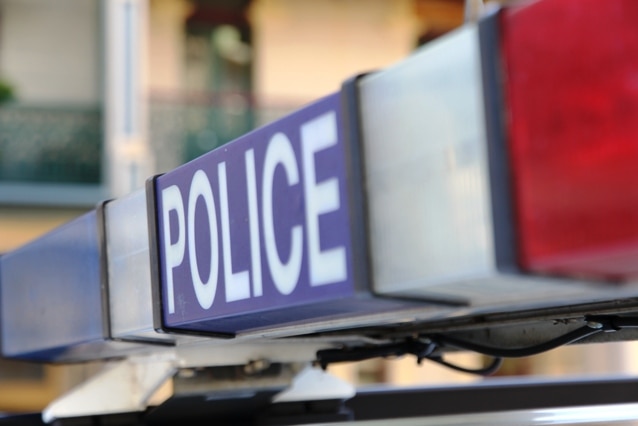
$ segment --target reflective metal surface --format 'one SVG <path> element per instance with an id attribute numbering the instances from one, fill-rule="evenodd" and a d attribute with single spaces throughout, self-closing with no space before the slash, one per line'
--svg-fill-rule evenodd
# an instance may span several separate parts
<path id="1" fill-rule="evenodd" d="M 380 426 L 390 425 L 395 426 L 464 426 L 471 425 L 480 426 L 563 425 L 581 425 L 598 426 L 611 425 L 634 426 L 638 425 L 638 404 L 620 404 L 616 405 L 596 406 L 573 408 L 562 408 L 543 410 L 506 411 L 505 412 L 422 417 L 403 419 L 359 421 L 343 423 L 322 423 L 326 425 L 335 426 L 339 425 Z"/>

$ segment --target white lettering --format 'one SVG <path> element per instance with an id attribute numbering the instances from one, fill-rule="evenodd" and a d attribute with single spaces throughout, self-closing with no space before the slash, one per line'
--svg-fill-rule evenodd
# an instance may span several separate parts
<path id="1" fill-rule="evenodd" d="M 293 186 L 299 182 L 299 174 L 294 152 L 288 137 L 282 133 L 277 133 L 271 138 L 265 155 L 262 185 L 262 209 L 265 247 L 267 260 L 275 285 L 280 292 L 285 295 L 292 293 L 296 286 L 300 275 L 302 256 L 302 249 L 303 234 L 301 225 L 294 226 L 291 231 L 291 248 L 288 262 L 282 262 L 277 249 L 274 226 L 273 209 L 273 188 L 276 166 L 281 165 L 286 173 L 288 184 Z"/>
<path id="2" fill-rule="evenodd" d="M 306 203 L 306 220 L 308 255 L 309 260 L 310 282 L 313 286 L 323 285 L 342 281 L 347 278 L 346 257 L 345 247 L 341 246 L 321 251 L 320 242 L 319 215 L 339 210 L 340 204 L 340 198 L 338 180 L 335 176 L 320 183 L 316 183 L 315 157 L 316 153 L 337 144 L 337 129 L 335 112 L 333 111 L 322 115 L 308 122 L 301 126 L 301 137 L 304 177 L 304 192 Z"/>
<path id="3" fill-rule="evenodd" d="M 192 285 L 199 305 L 204 310 L 212 309 L 219 285 L 224 285 L 226 299 L 217 301 L 222 304 L 258 297 L 293 294 L 301 285 L 314 287 L 343 282 L 347 279 L 347 234 L 337 241 L 325 239 L 329 219 L 341 220 L 340 174 L 327 175 L 330 171 L 321 169 L 331 152 L 325 151 L 339 143 L 336 111 L 329 111 L 299 126 L 300 145 L 294 147 L 289 136 L 279 131 L 267 141 L 262 165 L 255 149 L 249 148 L 235 154 L 209 164 L 210 177 L 204 170 L 196 169 L 191 180 L 187 198 L 176 184 L 161 190 L 164 265 L 167 312 L 173 315 L 177 309 L 193 309 L 177 306 L 180 286 Z M 235 177 L 240 181 L 242 154 L 245 168 L 246 196 L 241 187 L 236 193 Z M 185 255 L 189 260 L 191 282 L 185 277 L 182 283 L 176 271 L 186 267 Z M 302 207 L 306 215 L 292 223 L 284 218 L 300 213 Z M 308 276 L 301 277 L 303 262 L 307 262 Z M 233 205 L 232 212 L 229 201 L 247 200 Z M 295 197 L 284 198 L 286 194 L 294 192 Z M 274 217 L 280 210 L 286 217 Z M 238 265 L 233 269 L 233 254 Z M 206 225 L 210 231 L 210 239 L 206 233 Z M 223 264 L 223 278 L 219 274 Z M 215 183 L 214 166 L 217 173 Z"/>
<path id="4" fill-rule="evenodd" d="M 175 313 L 174 288 L 173 269 L 178 266 L 183 262 L 185 251 L 185 217 L 183 199 L 179 189 L 175 184 L 162 190 L 163 220 L 164 248 L 165 247 L 166 282 L 168 309 L 169 313 Z M 170 212 L 175 210 L 177 217 L 177 239 L 174 244 L 171 244 Z"/>
<path id="5" fill-rule="evenodd" d="M 194 289 L 198 302 L 203 309 L 207 309 L 211 307 L 215 298 L 217 286 L 219 268 L 218 253 L 218 235 L 216 209 L 210 183 L 205 172 L 201 170 L 197 170 L 192 179 L 189 193 L 188 206 L 188 245 L 191 275 Z M 197 261 L 195 236 L 196 238 L 195 220 L 196 204 L 199 197 L 201 197 L 206 208 L 210 232 L 210 270 L 209 275 L 205 281 L 201 278 Z"/>
<path id="6" fill-rule="evenodd" d="M 248 271 L 233 272 L 232 251 L 230 235 L 230 230 L 229 209 L 226 170 L 225 161 L 218 164 L 218 174 L 221 217 L 222 241 L 224 272 L 224 277 L 227 302 L 245 299 L 250 297 L 250 276 Z"/>
<path id="7" fill-rule="evenodd" d="M 250 238 L 251 266 L 252 272 L 252 280 L 253 296 L 257 297 L 263 295 L 262 273 L 261 264 L 260 239 L 257 192 L 256 171 L 254 153 L 254 149 L 249 149 L 245 154 L 246 177 L 247 179 L 248 211 Z"/>

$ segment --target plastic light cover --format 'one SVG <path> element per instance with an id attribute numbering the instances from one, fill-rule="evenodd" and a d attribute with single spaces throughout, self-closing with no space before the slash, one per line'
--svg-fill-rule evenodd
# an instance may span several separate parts
<path id="1" fill-rule="evenodd" d="M 545 0 L 503 10 L 501 17 L 506 99 L 509 123 L 509 140 L 513 179 L 513 194 L 516 211 L 520 265 L 524 270 L 560 275 L 579 275 L 607 279 L 625 279 L 638 274 L 638 30 L 638 3 L 634 0 Z"/>
<path id="2" fill-rule="evenodd" d="M 89 353 L 91 344 L 101 342 L 106 338 L 106 319 L 103 313 L 103 294 L 100 265 L 100 238 L 98 232 L 98 219 L 94 210 L 54 230 L 40 238 L 0 258 L 0 282 L 2 357 L 47 361 L 55 361 L 66 357 L 79 346 Z"/>
<path id="3" fill-rule="evenodd" d="M 375 290 L 379 294 L 424 295 L 465 300 L 470 294 L 466 288 L 453 290 L 450 283 L 492 276 L 494 267 L 491 215 L 489 202 L 488 167 L 485 151 L 485 136 L 478 34 L 476 26 L 467 26 L 423 47 L 408 60 L 377 74 L 367 76 L 360 82 L 368 210 L 370 251 Z"/>
<path id="4" fill-rule="evenodd" d="M 146 204 L 146 194 L 142 189 L 127 196 L 106 204 L 105 208 L 107 261 L 109 284 L 109 309 L 112 338 L 125 340 L 160 341 L 173 340 L 171 335 L 155 333 L 153 326 L 149 241 Z"/>

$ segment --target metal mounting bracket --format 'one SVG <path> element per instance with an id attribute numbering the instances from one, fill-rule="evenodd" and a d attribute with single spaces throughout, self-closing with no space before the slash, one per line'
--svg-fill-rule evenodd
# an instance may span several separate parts
<path id="1" fill-rule="evenodd" d="M 177 372 L 177 361 L 172 357 L 164 354 L 135 357 L 106 363 L 103 369 L 94 376 L 54 401 L 42 412 L 42 418 L 45 423 L 50 423 L 57 419 L 93 415 L 99 415 L 142 411 L 147 408 L 150 399 L 158 388 Z"/>

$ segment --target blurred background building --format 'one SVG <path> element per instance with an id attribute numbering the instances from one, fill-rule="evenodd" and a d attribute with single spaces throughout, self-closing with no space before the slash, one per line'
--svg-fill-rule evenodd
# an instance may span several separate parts
<path id="1" fill-rule="evenodd" d="M 0 201 L 3 207 L 0 212 L 1 251 L 6 251 L 104 199 L 122 195 L 141 185 L 146 177 L 170 169 L 283 114 L 338 89 L 343 80 L 355 74 L 383 67 L 406 56 L 424 39 L 458 26 L 462 19 L 462 0 L 351 0 L 347 1 L 239 0 L 0 0 Z"/>
<path id="2" fill-rule="evenodd" d="M 464 0 L 0 0 L 0 253 L 7 252 L 91 208 L 101 200 L 120 196 L 142 186 L 147 177 L 173 168 L 313 100 L 338 90 L 342 81 L 358 73 L 383 68 L 406 57 L 419 46 L 462 24 Z M 42 366 L 2 361 L 0 365 L 0 410 L 37 410 L 91 371 L 91 366 L 62 367 Z M 586 354 L 575 349 L 506 365 L 505 374 L 549 374 L 582 370 L 599 372 L 624 371 L 631 365 L 631 350 L 612 345 Z M 417 370 L 408 359 L 400 362 L 373 361 L 334 369 L 337 374 L 359 383 L 386 381 L 400 385 L 470 379 L 427 364 Z M 460 362 L 482 362 L 477 356 L 460 354 Z"/>

